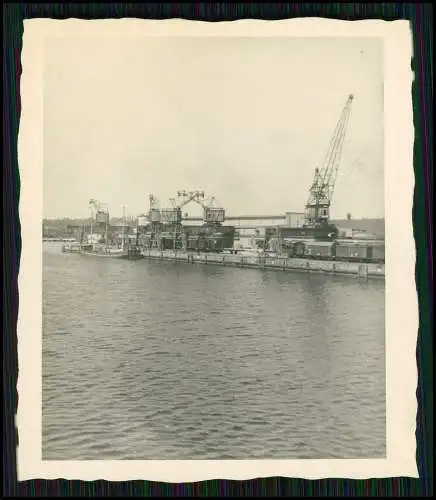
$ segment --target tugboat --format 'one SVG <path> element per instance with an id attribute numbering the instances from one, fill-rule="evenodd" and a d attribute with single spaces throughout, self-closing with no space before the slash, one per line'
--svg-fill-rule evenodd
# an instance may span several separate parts
<path id="1" fill-rule="evenodd" d="M 114 245 L 112 241 L 109 244 L 109 212 L 106 206 L 93 199 L 88 202 L 91 209 L 91 221 L 87 244 L 81 246 L 81 254 L 88 257 L 97 257 L 128 258 L 129 253 L 125 246 L 125 242 L 124 233 L 121 247 L 118 245 Z M 95 225 L 98 229 L 98 235 L 93 233 Z M 104 235 L 101 235 L 101 230 L 104 226 Z"/>

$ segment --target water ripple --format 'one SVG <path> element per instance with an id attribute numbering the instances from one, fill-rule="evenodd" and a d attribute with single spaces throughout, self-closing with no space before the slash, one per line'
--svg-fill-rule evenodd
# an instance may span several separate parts
<path id="1" fill-rule="evenodd" d="M 59 248 L 47 247 L 44 254 L 43 335 L 43 456 L 45 460 L 153 459 L 377 458 L 385 456 L 384 284 L 320 275 L 291 274 L 167 263 L 88 259 L 59 252 Z"/>

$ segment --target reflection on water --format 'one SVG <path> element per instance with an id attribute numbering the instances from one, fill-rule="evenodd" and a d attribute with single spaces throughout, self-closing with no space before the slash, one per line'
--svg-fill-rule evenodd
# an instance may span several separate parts
<path id="1" fill-rule="evenodd" d="M 376 458 L 385 456 L 384 282 L 361 282 L 357 279 L 175 263 L 101 259 L 60 253 L 59 246 L 47 244 L 44 253 L 43 352 L 43 458 L 47 460 L 73 459 L 143 459 Z"/>

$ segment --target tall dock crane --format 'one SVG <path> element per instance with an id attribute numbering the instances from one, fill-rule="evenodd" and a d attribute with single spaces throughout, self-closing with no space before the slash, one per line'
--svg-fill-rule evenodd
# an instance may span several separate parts
<path id="1" fill-rule="evenodd" d="M 351 93 L 347 100 L 330 142 L 329 148 L 322 168 L 316 168 L 313 182 L 310 188 L 310 194 L 305 209 L 305 217 L 306 227 L 318 227 L 328 225 L 330 218 L 330 209 L 344 142 L 347 127 L 351 112 L 351 107 L 354 97 Z"/>

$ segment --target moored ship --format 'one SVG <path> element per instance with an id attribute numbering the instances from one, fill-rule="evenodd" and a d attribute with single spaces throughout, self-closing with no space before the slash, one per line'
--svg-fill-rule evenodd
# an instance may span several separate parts
<path id="1" fill-rule="evenodd" d="M 108 247 L 103 244 L 94 244 L 90 245 L 84 245 L 81 249 L 81 254 L 87 256 L 105 257 L 120 258 L 128 258 L 129 254 L 128 250 L 121 248 L 114 248 Z"/>
<path id="2" fill-rule="evenodd" d="M 62 246 L 62 252 L 65 253 L 80 253 L 82 248 L 82 244 L 74 239 L 67 239 L 69 240 L 64 240 L 64 242 Z"/>
<path id="3" fill-rule="evenodd" d="M 84 256 L 90 256 L 108 258 L 136 259 L 141 257 L 137 247 L 136 242 L 131 244 L 128 234 L 128 227 L 125 221 L 125 217 L 123 214 L 123 223 L 121 228 L 115 226 L 111 226 L 109 222 L 109 213 L 107 208 L 95 200 L 90 200 L 89 204 L 93 211 L 91 218 L 89 233 L 86 236 L 87 243 L 81 245 L 80 253 Z"/>

